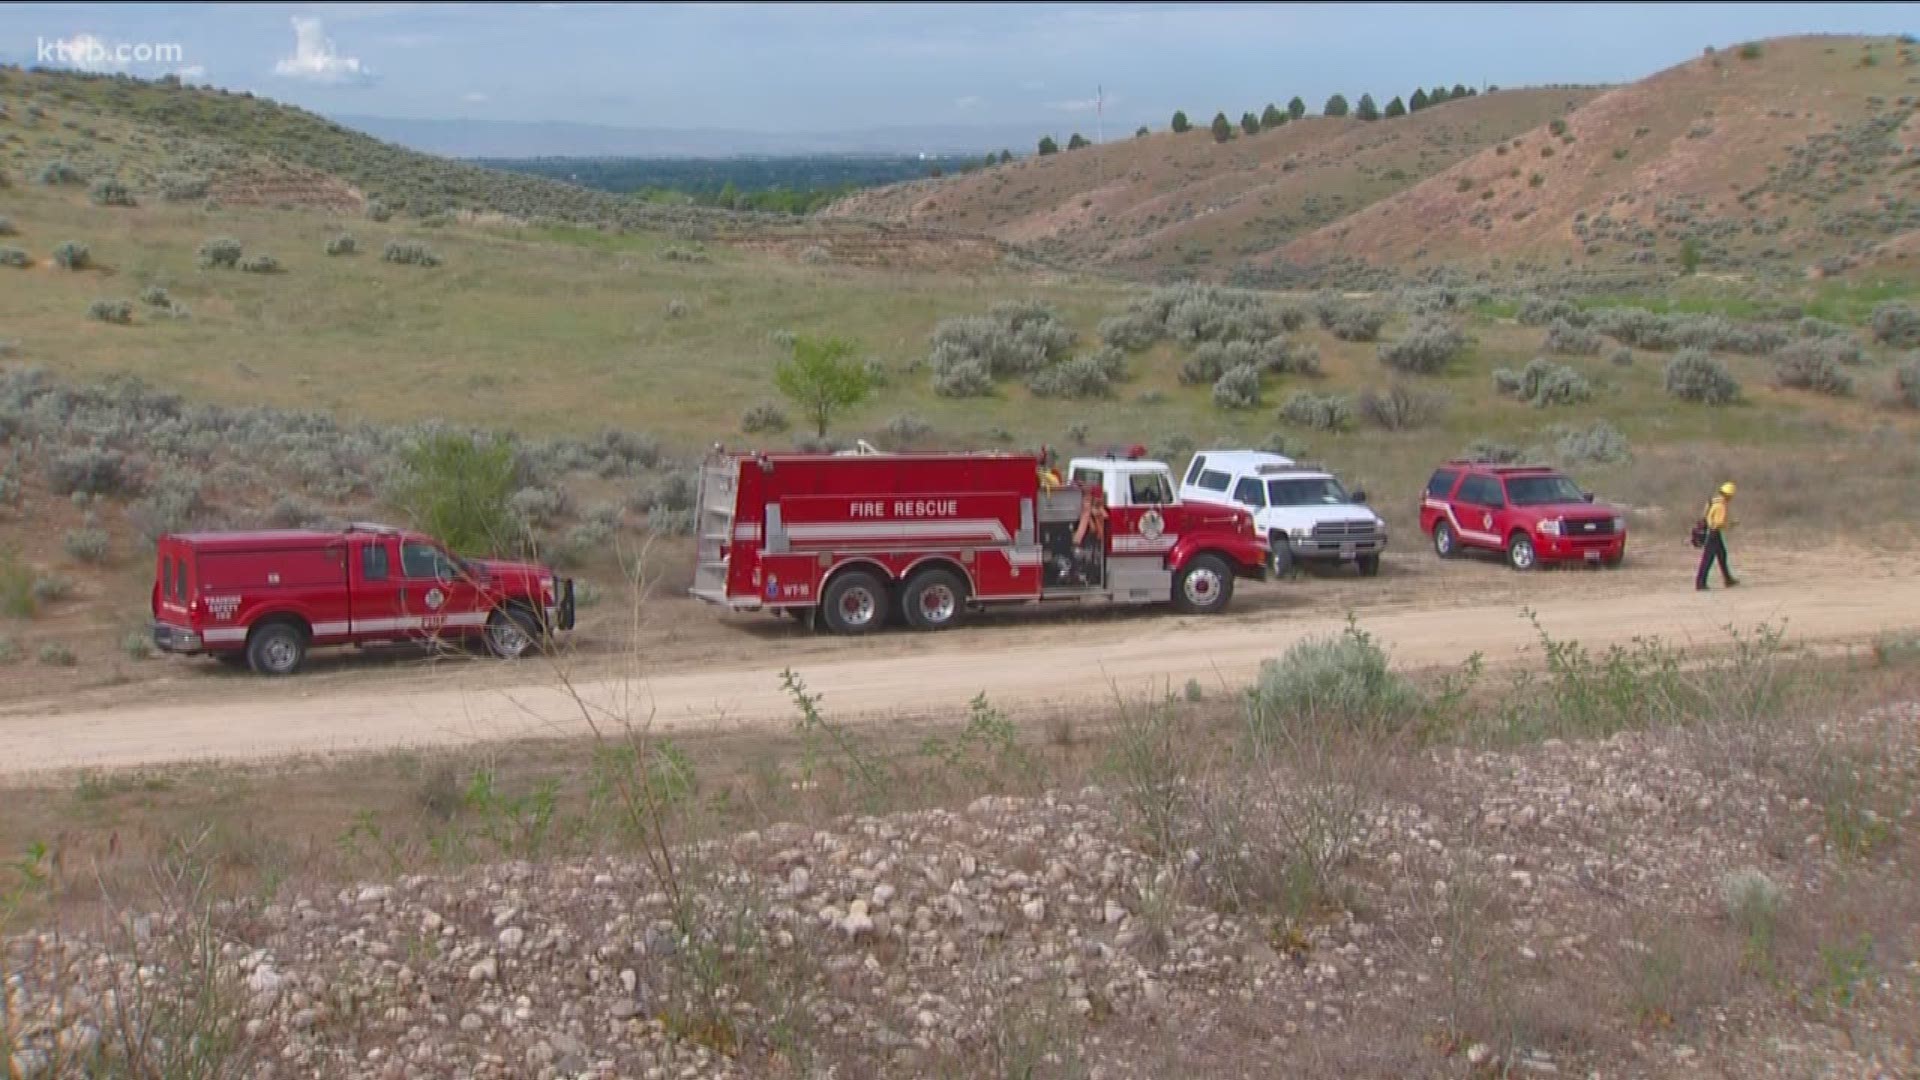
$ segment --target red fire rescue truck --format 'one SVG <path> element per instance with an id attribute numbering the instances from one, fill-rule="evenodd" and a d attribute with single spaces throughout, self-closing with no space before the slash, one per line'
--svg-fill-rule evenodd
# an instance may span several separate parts
<path id="1" fill-rule="evenodd" d="M 692 596 L 735 610 L 773 610 L 850 635 L 872 631 L 895 615 L 914 629 L 939 630 L 956 624 L 964 609 L 992 604 L 1098 600 L 1126 603 L 1168 602 L 1188 613 L 1216 613 L 1227 608 L 1236 578 L 1264 578 L 1270 552 L 1247 511 L 1178 501 L 1170 470 L 1137 447 L 1124 456 L 1073 459 L 1060 484 L 1051 483 L 1039 453 L 883 452 L 866 447 L 844 454 L 728 452 L 718 447 L 700 471 L 697 564 Z M 1105 508 L 1104 529 L 1099 516 L 1082 510 Z"/>
<path id="2" fill-rule="evenodd" d="M 392 642 L 432 643 L 479 639 L 496 657 L 515 659 L 547 642 L 552 631 L 574 628 L 574 583 L 541 566 L 508 561 L 459 558 L 431 537 L 377 524 L 354 524 L 342 531 L 302 530 L 169 534 L 158 539 L 152 603 L 152 640 L 165 652 L 208 655 L 268 675 L 288 675 L 299 669 L 311 647 Z"/>

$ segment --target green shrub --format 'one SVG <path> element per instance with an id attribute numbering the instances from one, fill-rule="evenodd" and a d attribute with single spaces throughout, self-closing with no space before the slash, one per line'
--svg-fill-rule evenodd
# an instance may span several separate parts
<path id="1" fill-rule="evenodd" d="M 1588 356 L 1598 355 L 1602 349 L 1603 339 L 1599 334 L 1588 328 L 1575 326 L 1563 319 L 1557 319 L 1550 325 L 1542 346 L 1549 354 Z"/>
<path id="2" fill-rule="evenodd" d="M 101 178 L 92 185 L 89 192 L 89 199 L 97 205 L 108 206 L 133 207 L 137 205 L 137 200 L 130 189 L 115 178 Z"/>
<path id="3" fill-rule="evenodd" d="M 1835 357 L 1835 350 L 1823 346 L 1845 343 L 1834 340 L 1825 341 L 1803 340 L 1794 343 L 1776 354 L 1772 381 L 1776 388 L 1806 390 L 1831 396 L 1850 396 L 1854 389 L 1853 380 Z"/>
<path id="4" fill-rule="evenodd" d="M 369 219 L 377 223 L 388 222 L 393 214 L 390 209 L 382 200 L 375 199 L 369 201 L 366 208 L 366 214 Z"/>
<path id="5" fill-rule="evenodd" d="M 124 325 L 132 323 L 134 307 L 131 301 L 112 299 L 96 299 L 88 306 L 88 317 L 95 320 L 113 324 Z"/>
<path id="6" fill-rule="evenodd" d="M 261 253 L 246 258 L 240 261 L 237 268 L 243 272 L 259 274 L 274 274 L 280 272 L 281 266 L 275 258 L 269 254 Z"/>
<path id="7" fill-rule="evenodd" d="M 0 213 L 0 237 L 4 237 L 13 236 L 18 234 L 18 230 L 10 217 Z"/>
<path id="8" fill-rule="evenodd" d="M 1476 439 L 1467 446 L 1462 455 L 1465 460 L 1505 464 L 1517 463 L 1525 460 L 1527 455 L 1522 449 L 1514 445 L 1486 439 Z"/>
<path id="9" fill-rule="evenodd" d="M 142 290 L 139 298 L 142 303 L 152 307 L 167 308 L 172 306 L 172 301 L 170 295 L 165 288 L 157 285 L 151 285 Z"/>
<path id="10" fill-rule="evenodd" d="M 1428 317 L 1416 322 L 1398 340 L 1379 346 L 1378 357 L 1381 362 L 1399 371 L 1414 374 L 1437 374 L 1463 351 L 1467 343 L 1466 335 L 1456 326 L 1442 318 Z"/>
<path id="11" fill-rule="evenodd" d="M 204 268 L 231 269 L 238 267 L 243 254 L 243 246 L 239 240 L 228 237 L 214 237 L 202 243 L 197 251 L 197 262 Z"/>
<path id="12" fill-rule="evenodd" d="M 1614 350 L 1609 356 L 1609 362 L 1615 367 L 1631 367 L 1634 359 L 1631 349 L 1623 346 Z"/>
<path id="13" fill-rule="evenodd" d="M 1591 386 L 1585 377 L 1571 367 L 1536 358 L 1518 373 L 1506 368 L 1495 369 L 1493 376 L 1496 390 L 1537 408 L 1579 404 L 1591 400 L 1593 395 Z"/>
<path id="14" fill-rule="evenodd" d="M 1371 342 L 1376 340 L 1386 321 L 1386 313 L 1376 308 L 1356 306 L 1342 311 L 1337 315 L 1329 328 L 1336 338 L 1349 342 Z"/>
<path id="15" fill-rule="evenodd" d="M 122 637 L 122 651 L 130 660 L 141 661 L 153 658 L 156 654 L 156 649 L 150 633 L 138 629 L 129 631 Z"/>
<path id="16" fill-rule="evenodd" d="M 1396 383 L 1384 392 L 1367 389 L 1360 394 L 1357 404 L 1360 415 L 1380 428 L 1390 431 L 1408 431 L 1430 426 L 1444 413 L 1447 403 L 1446 396 Z"/>
<path id="17" fill-rule="evenodd" d="M 1875 340 L 1883 344 L 1898 348 L 1909 348 L 1920 344 L 1920 310 L 1903 301 L 1888 301 L 1878 305 L 1873 309 L 1870 320 L 1870 328 Z"/>
<path id="18" fill-rule="evenodd" d="M 1112 397 L 1114 364 L 1101 355 L 1083 355 L 1054 365 L 1038 372 L 1029 379 L 1028 387 L 1036 397 L 1081 400 Z M 1109 349 L 1113 356 L 1124 359 L 1124 355 L 1116 349 Z"/>
<path id="19" fill-rule="evenodd" d="M 11 664 L 19 661 L 22 655 L 20 647 L 10 638 L 0 634 L 0 664 Z"/>
<path id="20" fill-rule="evenodd" d="M 64 241 L 54 249 L 52 256 L 56 265 L 66 270 L 75 271 L 85 270 L 92 265 L 89 248 L 85 245 L 74 241 Z"/>
<path id="21" fill-rule="evenodd" d="M 1242 364 L 1223 373 L 1212 388 L 1212 400 L 1216 407 L 1233 410 L 1255 408 L 1261 404 L 1260 370 L 1251 364 Z"/>
<path id="22" fill-rule="evenodd" d="M 1301 725 L 1334 725 L 1379 732 L 1395 731 L 1418 716 L 1424 704 L 1417 691 L 1389 667 L 1387 655 L 1368 634 L 1351 625 L 1338 636 L 1315 636 L 1297 642 L 1279 659 L 1264 662 L 1248 703 L 1248 724 L 1257 738 L 1272 739 L 1285 729 Z"/>
<path id="23" fill-rule="evenodd" d="M 1351 427 L 1353 419 L 1353 405 L 1347 397 L 1333 394 L 1321 394 L 1308 391 L 1296 391 L 1284 402 L 1279 415 L 1281 420 L 1315 430 L 1330 431 L 1342 431 Z"/>
<path id="24" fill-rule="evenodd" d="M 903 414 L 891 418 L 882 429 L 882 433 L 888 444 L 897 447 L 909 447 L 928 437 L 932 432 L 932 425 L 918 415 L 912 414 Z"/>
<path id="25" fill-rule="evenodd" d="M 64 160 L 56 160 L 44 166 L 39 176 L 39 182 L 46 186 L 78 185 L 85 182 L 85 176 Z"/>
<path id="26" fill-rule="evenodd" d="M 32 618 L 39 611 L 39 603 L 33 588 L 35 575 L 12 551 L 0 550 L 0 615 L 20 619 Z"/>
<path id="27" fill-rule="evenodd" d="M 1893 385 L 1894 399 L 1896 403 L 1910 409 L 1920 409 L 1920 357 L 1910 357 L 1896 368 L 1893 375 Z"/>
<path id="28" fill-rule="evenodd" d="M 440 257 L 424 244 L 416 241 L 397 241 L 389 241 L 382 254 L 383 261 L 404 265 L 412 265 L 424 267 L 438 267 L 441 262 Z"/>
<path id="29" fill-rule="evenodd" d="M 0 247 L 0 267 L 17 268 L 23 269 L 32 266 L 31 256 L 23 249 L 11 247 Z"/>
<path id="30" fill-rule="evenodd" d="M 56 574 L 35 576 L 31 587 L 33 596 L 37 604 L 44 605 L 56 604 L 68 599 L 73 595 L 74 586 L 71 580 Z"/>
<path id="31" fill-rule="evenodd" d="M 749 408 L 743 416 L 741 427 L 743 432 L 753 434 L 767 432 L 781 432 L 788 429 L 790 423 L 784 414 L 777 406 L 770 403 L 760 403 Z"/>
<path id="32" fill-rule="evenodd" d="M 205 198 L 210 188 L 210 182 L 207 177 L 181 174 L 162 174 L 158 179 L 157 184 L 163 200 L 169 202 L 188 202 Z"/>
<path id="33" fill-rule="evenodd" d="M 933 390 L 939 396 L 957 398 L 970 398 L 991 396 L 994 390 L 994 383 L 985 361 L 977 358 L 970 358 L 951 363 L 935 371 Z"/>
<path id="34" fill-rule="evenodd" d="M 46 666 L 73 667 L 79 662 L 70 648 L 59 642 L 49 642 L 42 645 L 38 652 L 38 661 Z"/>
<path id="35" fill-rule="evenodd" d="M 110 542 L 108 532 L 97 527 L 86 527 L 68 531 L 64 537 L 63 546 L 67 554 L 76 561 L 91 565 L 103 564 L 108 557 Z"/>
<path id="36" fill-rule="evenodd" d="M 1554 440 L 1554 453 L 1558 460 L 1568 465 L 1583 464 L 1617 464 L 1632 460 L 1627 440 L 1612 424 L 1602 420 L 1585 429 L 1564 425 L 1555 425 L 1549 429 L 1548 436 Z"/>
<path id="37" fill-rule="evenodd" d="M 353 235 L 344 233 L 327 240 L 325 247 L 325 254 L 330 257 L 349 256 L 357 254 L 357 243 Z"/>
<path id="38" fill-rule="evenodd" d="M 1680 351 L 1666 364 L 1664 384 L 1667 394 L 1684 401 L 1712 406 L 1724 406 L 1740 400 L 1741 386 L 1722 364 L 1701 349 L 1687 348 Z"/>

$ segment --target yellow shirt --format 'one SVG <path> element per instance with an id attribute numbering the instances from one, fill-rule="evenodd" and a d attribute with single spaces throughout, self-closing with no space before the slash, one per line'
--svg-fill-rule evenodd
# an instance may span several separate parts
<path id="1" fill-rule="evenodd" d="M 1731 526 L 1728 514 L 1728 506 L 1725 497 L 1716 495 L 1709 503 L 1706 509 L 1705 516 L 1706 523 L 1710 531 L 1718 531 Z"/>

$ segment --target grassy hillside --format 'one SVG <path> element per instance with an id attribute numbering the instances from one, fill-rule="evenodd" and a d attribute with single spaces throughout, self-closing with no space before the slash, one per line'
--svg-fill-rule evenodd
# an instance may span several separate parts
<path id="1" fill-rule="evenodd" d="M 1603 94 L 1565 117 L 1484 150 L 1410 189 L 1285 244 L 1258 260 L 1264 264 L 1310 264 L 1342 256 L 1384 266 L 1423 268 L 1446 264 L 1526 261 L 1542 268 L 1682 267 L 1694 258 L 1702 271 L 1748 272 L 1780 278 L 1842 272 L 1855 267 L 1904 270 L 1920 218 L 1920 143 L 1913 121 L 1919 72 L 1915 46 L 1893 38 L 1805 37 L 1752 43 L 1708 54 L 1635 84 Z"/>
<path id="2" fill-rule="evenodd" d="M 1219 144 L 1203 126 L 1182 134 L 1163 132 L 1011 163 L 964 176 L 902 184 L 854 194 L 828 210 L 829 215 L 918 223 L 995 236 L 1062 259 L 1147 274 L 1171 270 L 1218 277 L 1236 263 L 1395 194 L 1483 149 L 1579 107 L 1595 95 L 1585 90 L 1519 90 L 1453 101 L 1393 120 L 1309 118 Z"/>

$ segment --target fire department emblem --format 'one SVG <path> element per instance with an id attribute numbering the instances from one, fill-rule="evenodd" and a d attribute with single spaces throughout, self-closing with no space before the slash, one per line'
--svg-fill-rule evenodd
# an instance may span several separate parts
<path id="1" fill-rule="evenodd" d="M 240 596 L 207 597 L 208 607 L 217 620 L 226 621 L 232 618 L 240 600 Z"/>
<path id="2" fill-rule="evenodd" d="M 1489 513 L 1483 513 L 1482 523 L 1484 528 L 1490 530 L 1493 525 L 1493 516 Z"/>
<path id="3" fill-rule="evenodd" d="M 442 607 L 446 599 L 444 594 L 439 588 L 433 588 L 427 593 L 424 599 L 427 606 L 430 610 L 437 610 Z"/>
<path id="4" fill-rule="evenodd" d="M 1162 536 L 1164 531 L 1164 523 L 1158 512 L 1150 509 L 1139 520 L 1139 533 L 1148 540 L 1156 540 Z"/>

